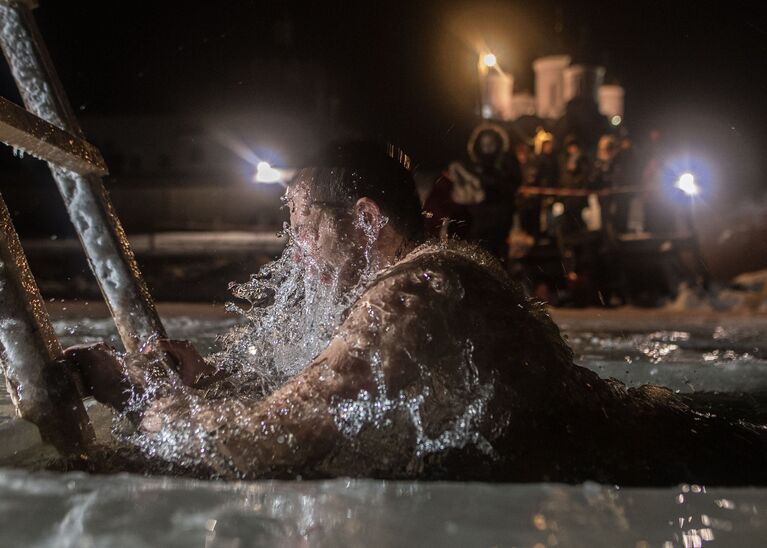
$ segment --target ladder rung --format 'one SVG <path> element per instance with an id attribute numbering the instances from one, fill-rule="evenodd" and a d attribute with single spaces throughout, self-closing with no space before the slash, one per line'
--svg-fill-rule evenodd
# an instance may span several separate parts
<path id="1" fill-rule="evenodd" d="M 95 146 L 53 125 L 0 96 L 0 140 L 6 144 L 47 162 L 82 175 L 96 174 L 102 176 L 108 174 L 108 170 L 101 154 Z"/>

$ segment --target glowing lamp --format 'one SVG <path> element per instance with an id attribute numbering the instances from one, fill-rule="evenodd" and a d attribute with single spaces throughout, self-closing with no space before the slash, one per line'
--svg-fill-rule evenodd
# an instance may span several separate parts
<path id="1" fill-rule="evenodd" d="M 684 172 L 686 173 L 681 174 L 675 185 L 678 189 L 682 190 L 685 194 L 691 197 L 700 194 L 700 188 L 695 181 L 695 178 L 693 174 L 688 172 Z"/>
<path id="2" fill-rule="evenodd" d="M 486 53 L 481 58 L 482 62 L 485 67 L 490 68 L 495 67 L 497 63 L 497 59 L 495 55 L 491 53 Z"/>
<path id="3" fill-rule="evenodd" d="M 265 161 L 258 161 L 256 168 L 256 173 L 253 180 L 258 183 L 275 183 L 280 182 L 282 178 L 280 172 Z"/>

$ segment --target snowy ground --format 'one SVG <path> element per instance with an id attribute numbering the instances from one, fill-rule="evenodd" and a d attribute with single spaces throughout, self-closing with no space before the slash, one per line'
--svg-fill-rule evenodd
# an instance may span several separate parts
<path id="1" fill-rule="evenodd" d="M 725 285 L 714 286 L 712 290 L 707 291 L 682 287 L 676 299 L 665 308 L 675 311 L 716 311 L 742 313 L 767 313 L 767 269 L 738 275 L 732 281 Z"/>

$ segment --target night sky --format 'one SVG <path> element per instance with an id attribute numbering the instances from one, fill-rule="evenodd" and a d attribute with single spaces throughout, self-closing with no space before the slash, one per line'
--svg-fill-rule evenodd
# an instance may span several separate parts
<path id="1" fill-rule="evenodd" d="M 461 152 L 466 135 L 473 123 L 477 97 L 476 58 L 478 48 L 486 47 L 497 53 L 501 65 L 516 76 L 515 89 L 532 88 L 532 60 L 541 54 L 570 53 L 576 61 L 604 64 L 608 82 L 619 82 L 627 89 L 626 124 L 638 139 L 652 127 L 662 127 L 669 141 L 704 155 L 717 167 L 722 183 L 745 189 L 767 188 L 761 177 L 767 143 L 767 23 L 758 2 L 516 2 L 314 2 L 298 2 L 230 0 L 226 2 L 42 0 L 35 14 L 74 107 L 82 117 L 121 114 L 187 115 L 272 108 L 302 116 L 313 110 L 333 111 L 340 125 L 399 142 L 424 164 L 442 165 Z M 9 75 L 0 76 L 0 93 L 17 101 Z"/>

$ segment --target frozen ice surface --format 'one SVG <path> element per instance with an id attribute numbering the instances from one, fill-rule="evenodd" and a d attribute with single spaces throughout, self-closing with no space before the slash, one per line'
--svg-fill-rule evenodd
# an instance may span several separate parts
<path id="1" fill-rule="evenodd" d="M 554 315 L 574 351 L 576 363 L 592 369 L 604 378 L 613 377 L 632 387 L 644 384 L 658 384 L 683 393 L 702 392 L 730 392 L 767 393 L 767 316 L 761 315 L 666 313 L 660 311 L 623 309 L 616 311 L 557 311 Z"/>
<path id="2" fill-rule="evenodd" d="M 554 484 L 492 485 L 477 483 L 435 483 L 333 480 L 317 482 L 273 482 L 223 483 L 129 476 L 93 477 L 77 474 L 61 475 L 4 471 L 0 477 L 0 539 L 5 546 L 215 547 L 284 546 L 648 546 L 761 546 L 767 532 L 767 491 L 750 489 L 714 489 L 692 484 L 666 489 L 619 489 L 589 483 L 572 487 Z"/>

